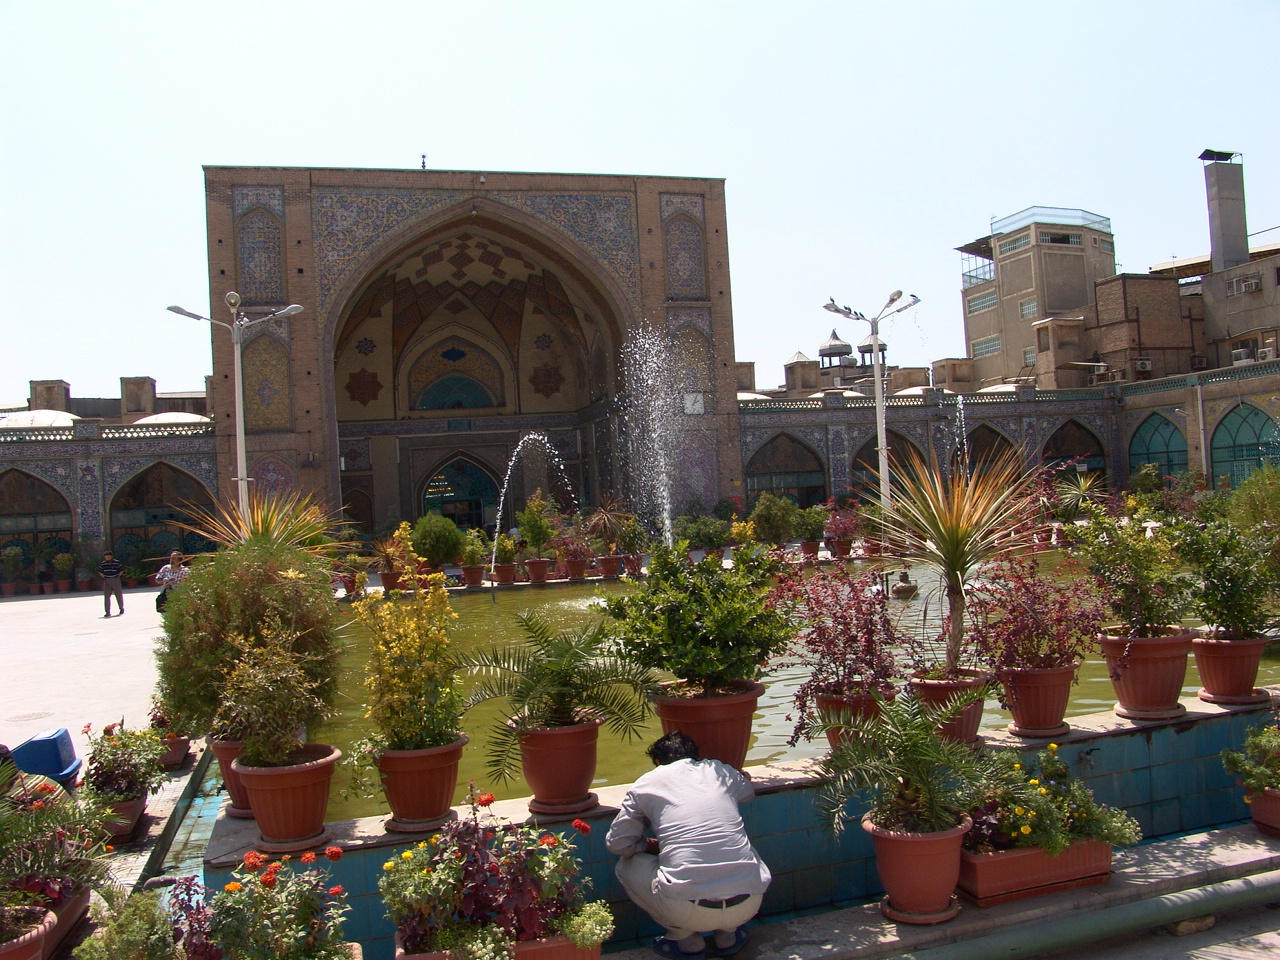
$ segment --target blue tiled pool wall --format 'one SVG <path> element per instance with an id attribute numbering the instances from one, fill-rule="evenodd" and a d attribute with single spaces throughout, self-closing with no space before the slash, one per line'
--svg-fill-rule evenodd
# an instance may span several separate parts
<path id="1" fill-rule="evenodd" d="M 1125 808 L 1138 820 L 1147 839 L 1249 819 L 1241 790 L 1222 768 L 1219 752 L 1241 745 L 1247 727 L 1267 721 L 1266 710 L 1215 714 L 1176 724 L 1113 731 L 1092 737 L 1074 733 L 1060 743 L 1060 754 L 1091 787 L 1100 802 Z M 854 817 L 838 838 L 819 826 L 814 810 L 814 787 L 810 780 L 795 780 L 779 788 L 771 787 L 743 807 L 744 819 L 753 843 L 769 866 L 774 880 L 763 901 L 762 917 L 868 900 L 881 893 L 871 841 Z M 346 887 L 352 908 L 344 925 L 348 939 L 362 943 L 367 960 L 392 960 L 392 930 L 376 887 L 383 863 L 417 840 L 395 845 L 353 849 L 338 863 L 330 865 L 333 881 Z M 592 879 L 590 897 L 610 901 L 616 920 L 615 940 L 628 941 L 661 931 L 629 901 L 613 874 L 616 858 L 604 849 L 604 839 L 614 811 L 606 807 L 603 813 L 583 817 L 592 825 L 589 836 L 574 836 L 586 875 Z M 230 869 L 205 866 L 206 884 L 217 890 L 230 878 Z M 547 824 L 548 830 L 569 830 L 568 824 Z"/>

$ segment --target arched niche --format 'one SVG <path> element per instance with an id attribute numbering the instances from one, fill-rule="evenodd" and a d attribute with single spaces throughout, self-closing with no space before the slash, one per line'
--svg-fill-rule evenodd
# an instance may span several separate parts
<path id="1" fill-rule="evenodd" d="M 177 522 L 190 522 L 192 517 L 187 508 L 194 506 L 207 510 L 213 510 L 215 500 L 205 486 L 194 476 L 168 463 L 160 461 L 139 472 L 122 484 L 111 499 L 108 512 L 108 542 L 122 560 L 162 560 L 174 547 L 189 553 L 203 552 L 211 547 L 207 540 L 177 526 Z"/>
<path id="2" fill-rule="evenodd" d="M 879 483 L 878 477 L 879 459 L 877 437 L 873 434 L 858 450 L 854 456 L 850 473 L 850 490 L 855 494 L 864 498 L 874 499 L 878 497 Z M 919 448 L 904 435 L 889 428 L 885 434 L 890 453 L 890 473 L 905 469 L 913 453 L 924 462 L 924 458 Z"/>
<path id="3" fill-rule="evenodd" d="M 0 549 L 14 545 L 22 552 L 24 565 L 29 564 L 39 548 L 44 545 L 52 552 L 66 552 L 73 540 L 73 511 L 67 499 L 51 484 L 25 471 L 15 468 L 0 470 Z"/>
<path id="4" fill-rule="evenodd" d="M 1188 472 L 1188 448 L 1185 435 L 1174 423 L 1160 413 L 1153 413 L 1141 422 L 1131 437 L 1128 449 L 1128 469 L 1131 476 L 1148 463 L 1154 464 L 1159 477 L 1182 475 Z"/>
<path id="5" fill-rule="evenodd" d="M 498 524 L 497 513 L 500 485 L 496 477 L 487 469 L 476 461 L 464 455 L 457 455 L 442 463 L 420 484 L 418 496 L 419 515 L 434 512 L 450 518 L 461 528 L 482 527 Z"/>
<path id="6" fill-rule="evenodd" d="M 788 498 L 802 507 L 824 502 L 828 498 L 825 468 L 821 458 L 808 444 L 788 433 L 780 433 L 761 446 L 746 464 L 745 476 L 749 503 L 765 492 Z"/>
<path id="7" fill-rule="evenodd" d="M 1219 422 L 1213 432 L 1211 444 L 1211 469 L 1216 487 L 1234 489 L 1255 470 L 1265 463 L 1280 464 L 1280 439 L 1274 420 L 1261 409 L 1248 403 L 1240 403 L 1231 409 Z"/>
<path id="8" fill-rule="evenodd" d="M 1081 460 L 1089 472 L 1096 472 L 1105 475 L 1107 471 L 1106 459 L 1102 443 L 1092 431 L 1074 419 L 1070 419 L 1061 425 L 1047 440 L 1041 450 L 1041 459 L 1048 466 L 1064 464 Z"/>
<path id="9" fill-rule="evenodd" d="M 242 360 L 246 431 L 252 433 L 291 431 L 292 419 L 289 351 L 284 343 L 271 334 L 260 334 L 243 347 Z"/>
<path id="10" fill-rule="evenodd" d="M 256 207 L 240 218 L 236 224 L 236 242 L 238 266 L 237 277 L 238 290 L 245 305 L 275 305 L 285 302 L 283 270 L 283 229 L 280 221 L 261 207 Z"/>
<path id="11" fill-rule="evenodd" d="M 501 345 L 485 341 L 455 325 L 450 326 L 414 344 L 406 354 L 403 372 L 398 377 L 399 405 L 408 412 L 435 412 L 459 409 L 502 409 L 507 407 L 513 379 L 512 367 Z"/>
<path id="12" fill-rule="evenodd" d="M 968 433 L 966 440 L 970 465 L 990 464 L 1007 456 L 1018 448 L 1003 434 L 987 424 L 983 424 Z"/>

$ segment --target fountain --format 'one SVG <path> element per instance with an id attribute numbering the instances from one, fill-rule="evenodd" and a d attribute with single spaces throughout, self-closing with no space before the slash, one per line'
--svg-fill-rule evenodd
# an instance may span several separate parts
<path id="1" fill-rule="evenodd" d="M 665 333 L 646 325 L 631 334 L 623 351 L 626 392 L 623 401 L 623 421 L 628 475 L 631 482 L 631 497 L 637 513 L 650 515 L 656 519 L 666 545 L 673 544 L 673 468 L 679 448 L 683 414 L 673 361 L 674 345 Z"/>
<path id="2" fill-rule="evenodd" d="M 509 460 L 498 499 L 497 514 L 498 533 L 506 532 L 500 528 L 503 521 L 505 501 L 513 471 L 526 446 L 531 444 L 541 446 L 549 462 L 555 467 L 564 483 L 564 488 L 572 495 L 572 484 L 569 479 L 563 460 L 555 449 L 547 435 L 539 430 L 524 435 L 517 444 Z M 495 535 L 493 548 L 491 552 L 491 568 L 496 562 L 497 536 Z M 575 501 L 572 506 L 577 506 Z"/>

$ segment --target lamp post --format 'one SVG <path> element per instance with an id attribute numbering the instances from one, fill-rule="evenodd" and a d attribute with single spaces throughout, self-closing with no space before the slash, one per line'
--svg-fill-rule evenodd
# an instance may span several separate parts
<path id="1" fill-rule="evenodd" d="M 889 455 L 887 440 L 886 413 L 882 372 L 882 351 L 878 333 L 880 320 L 913 307 L 921 301 L 915 294 L 909 295 L 907 301 L 896 309 L 890 310 L 903 296 L 902 290 L 895 290 L 879 313 L 872 319 L 846 306 L 838 306 L 832 297 L 824 309 L 848 318 L 861 320 L 870 324 L 873 365 L 874 393 L 877 432 L 880 503 L 882 510 L 888 510 L 891 498 Z"/>
<path id="2" fill-rule="evenodd" d="M 231 322 L 218 320 L 195 313 L 176 305 L 168 306 L 168 311 L 190 318 L 205 321 L 230 330 L 233 348 L 235 408 L 236 471 L 239 510 L 242 519 L 247 519 L 249 513 L 248 496 L 247 458 L 243 401 L 242 352 L 243 331 L 250 326 L 271 319 L 296 315 L 304 310 L 304 306 L 292 304 L 258 317 L 249 318 L 240 312 L 241 297 L 236 291 L 226 293 L 225 301 L 231 313 Z"/>

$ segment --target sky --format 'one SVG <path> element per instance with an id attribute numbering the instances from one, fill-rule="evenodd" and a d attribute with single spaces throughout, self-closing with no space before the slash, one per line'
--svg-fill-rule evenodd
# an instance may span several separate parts
<path id="1" fill-rule="evenodd" d="M 1280 243 L 1280 198 L 1280 129 L 1269 106 L 1280 5 L 1273 0 L 1071 2 L 771 2 L 712 0 L 486 2 L 226 0 L 216 3 L 0 1 L 0 139 L 0 403 L 25 403 L 29 380 L 66 379 L 76 397 L 118 397 L 121 376 L 152 376 L 160 392 L 199 390 L 211 369 L 209 326 L 165 312 L 170 303 L 209 313 L 202 165 L 419 168 L 423 152 L 433 169 L 594 173 L 725 178 L 736 359 L 754 361 L 760 388 L 782 383 L 782 364 L 798 350 L 813 358 L 838 318 L 820 309 L 830 297 L 872 316 L 895 288 L 923 299 L 882 327 L 889 363 L 907 366 L 965 354 L 957 246 L 989 233 L 990 221 L 1034 205 L 1080 208 L 1111 218 L 1120 270 L 1140 273 L 1167 259 L 1208 253 L 1208 224 L 1200 153 L 1207 148 L 1242 153 L 1252 244 Z M 835 325 L 846 341 L 860 342 L 869 328 L 848 319 Z"/>

